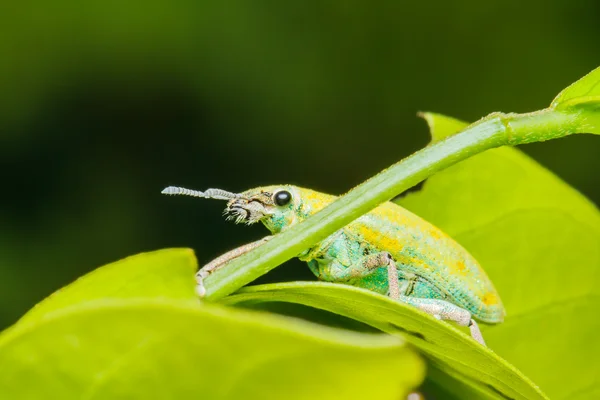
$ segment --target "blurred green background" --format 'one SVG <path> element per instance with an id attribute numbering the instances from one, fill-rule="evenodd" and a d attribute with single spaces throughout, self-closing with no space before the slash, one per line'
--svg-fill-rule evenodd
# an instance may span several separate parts
<path id="1" fill-rule="evenodd" d="M 236 192 L 265 184 L 292 183 L 338 195 L 428 143 L 426 124 L 415 117 L 417 110 L 430 110 L 471 121 L 494 111 L 525 112 L 545 107 L 560 90 L 600 64 L 600 2 L 594 0 L 476 1 L 472 0 L 419 2 L 383 1 L 240 1 L 218 2 L 164 1 L 53 1 L 4 3 L 0 8 L 0 229 L 0 327 L 6 326 L 49 293 L 98 266 L 134 253 L 172 246 L 195 248 L 201 264 L 232 247 L 267 234 L 263 227 L 237 227 L 221 219 L 222 202 L 188 198 L 173 198 L 160 195 L 161 188 L 171 184 L 198 189 L 216 187 Z M 586 135 L 527 146 L 523 149 L 597 203 L 600 199 L 597 170 L 600 165 L 600 140 Z M 295 260 L 273 271 L 261 280 L 313 279 L 307 267 Z"/>

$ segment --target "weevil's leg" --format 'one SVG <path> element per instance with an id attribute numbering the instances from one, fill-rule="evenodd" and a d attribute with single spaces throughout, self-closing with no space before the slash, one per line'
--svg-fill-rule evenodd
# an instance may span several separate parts
<path id="1" fill-rule="evenodd" d="M 375 255 L 371 262 L 378 267 L 387 266 L 389 291 L 388 292 L 389 297 L 395 300 L 399 300 L 401 296 L 408 296 L 413 289 L 417 279 L 416 275 L 411 273 L 403 275 L 403 282 L 401 287 L 399 283 L 399 276 L 397 267 L 390 253 L 386 252 L 382 252 Z"/>
<path id="2" fill-rule="evenodd" d="M 386 266 L 388 275 L 388 296 L 395 300 L 399 300 L 401 296 L 407 296 L 413 289 L 416 282 L 417 276 L 411 273 L 403 275 L 403 282 L 401 287 L 399 283 L 399 276 L 397 267 L 390 253 L 386 252 L 382 252 L 375 255 L 371 261 L 371 262 L 376 268 Z"/>
<path id="3" fill-rule="evenodd" d="M 450 320 L 462 326 L 468 326 L 471 332 L 471 336 L 478 342 L 485 346 L 485 342 L 477 324 L 472 318 L 470 312 L 454 304 L 443 300 L 435 299 L 414 298 L 406 296 L 400 296 L 400 301 L 410 304 L 429 314 L 441 320 Z"/>
<path id="4" fill-rule="evenodd" d="M 396 300 L 400 300 L 401 293 L 406 293 L 410 284 L 404 284 L 402 288 L 399 285 L 399 279 L 397 267 L 390 253 L 386 252 L 375 253 L 364 258 L 363 266 L 372 271 L 381 267 L 387 267 L 388 279 L 388 287 L 389 285 L 388 293 L 389 297 Z"/>
<path id="5" fill-rule="evenodd" d="M 471 336 L 477 341 L 483 345 L 486 346 L 486 344 L 478 325 L 473 318 L 472 320 L 471 318 L 469 325 Z"/>
<path id="6" fill-rule="evenodd" d="M 273 237 L 271 236 L 267 236 L 257 241 L 246 244 L 236 248 L 216 258 L 201 268 L 196 274 L 196 293 L 201 297 L 205 297 L 206 291 L 203 282 L 211 273 L 220 268 L 232 260 L 265 243 Z"/>

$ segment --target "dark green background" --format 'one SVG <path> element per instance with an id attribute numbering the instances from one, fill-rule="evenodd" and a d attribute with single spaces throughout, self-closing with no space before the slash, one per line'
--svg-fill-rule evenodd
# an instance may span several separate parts
<path id="1" fill-rule="evenodd" d="M 414 116 L 418 110 L 430 110 L 472 121 L 493 111 L 524 112 L 544 108 L 561 89 L 600 64 L 600 2 L 594 0 L 550 1 L 431 1 L 427 2 L 379 1 L 240 1 L 218 2 L 166 1 L 98 1 L 80 2 L 62 0 L 6 3 L 0 7 L 0 245 L 0 327 L 10 323 L 47 294 L 100 265 L 134 253 L 172 246 L 193 246 L 201 262 L 266 233 L 262 227 L 244 228 L 228 224 L 221 218 L 222 202 L 161 196 L 160 190 L 169 184 L 201 189 L 217 187 L 233 191 L 274 183 L 291 183 L 340 194 L 426 144 L 428 138 L 425 123 Z M 597 172 L 600 161 L 600 141 L 589 135 L 523 147 L 526 151 L 597 203 L 600 199 Z M 297 261 L 275 270 L 269 279 L 310 279 L 310 271 Z"/>

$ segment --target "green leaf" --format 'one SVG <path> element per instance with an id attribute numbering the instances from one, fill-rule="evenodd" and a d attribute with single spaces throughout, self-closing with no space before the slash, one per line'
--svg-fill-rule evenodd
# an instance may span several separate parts
<path id="1" fill-rule="evenodd" d="M 433 143 L 440 141 L 466 128 L 469 124 L 463 121 L 454 118 L 431 112 L 419 112 L 417 115 L 425 120 L 428 125 Z"/>
<path id="2" fill-rule="evenodd" d="M 484 336 L 492 349 L 514 365 L 535 382 L 553 399 L 586 399 L 600 396 L 600 385 L 595 374 L 600 368 L 600 345 L 597 339 L 598 324 L 594 316 L 600 305 L 600 214 L 593 204 L 550 172 L 516 149 L 500 148 L 480 154 L 435 175 L 426 182 L 421 192 L 411 194 L 400 200 L 400 204 L 443 229 L 471 252 L 480 262 L 496 286 L 505 304 L 507 315 L 504 323 L 484 329 Z M 600 77 L 600 69 L 591 73 Z"/>
<path id="3" fill-rule="evenodd" d="M 83 276 L 73 283 L 55 292 L 46 299 L 39 303 L 21 318 L 20 322 L 41 318 L 47 313 L 77 304 L 100 299 L 118 299 L 125 300 L 133 298 L 163 298 L 187 300 L 196 300 L 197 296 L 194 291 L 194 279 L 193 275 L 197 269 L 197 262 L 192 249 L 166 249 L 147 253 L 143 253 L 114 262 L 104 266 Z"/>
<path id="4" fill-rule="evenodd" d="M 461 398 L 499 398 L 524 399 L 542 399 L 546 398 L 533 383 L 511 365 L 505 361 L 488 348 L 481 346 L 456 326 L 439 320 L 411 306 L 390 299 L 384 296 L 362 289 L 346 285 L 321 282 L 294 282 L 290 283 L 271 284 L 246 287 L 220 301 L 226 304 L 252 304 L 276 301 L 299 303 L 328 311 L 355 319 L 392 334 L 403 334 L 405 338 L 425 355 L 430 363 L 430 373 L 441 374 L 446 377 L 450 372 L 454 378 L 464 382 L 464 387 L 471 387 L 470 392 L 482 396 L 474 397 L 463 391 Z"/>
<path id="5" fill-rule="evenodd" d="M 600 67 L 598 67 L 560 92 L 552 102 L 550 107 L 557 109 L 564 108 L 583 103 L 595 103 L 596 108 L 600 102 Z"/>
<path id="6" fill-rule="evenodd" d="M 195 261 L 190 250 L 166 250 L 132 257 L 97 270 L 51 296 L 15 325 L 0 335 L 0 394 L 7 399 L 37 399 L 49 397 L 64 399 L 196 398 L 219 399 L 302 399 L 313 397 L 328 399 L 363 398 L 399 399 L 423 379 L 424 363 L 400 338 L 381 334 L 368 334 L 324 327 L 287 317 L 224 308 L 217 305 L 203 304 L 193 296 L 193 273 Z"/>
<path id="7" fill-rule="evenodd" d="M 551 107 L 557 110 L 572 113 L 576 115 L 580 126 L 580 130 L 587 133 L 600 134 L 600 66 L 562 91 L 552 102 Z"/>
<path id="8" fill-rule="evenodd" d="M 440 322 L 401 304 L 385 303 L 379 295 L 363 293 L 359 289 L 323 284 L 282 284 L 247 288 L 224 302 L 288 301 L 309 305 L 354 318 L 389 332 L 399 329 L 408 331 L 407 339 L 423 352 L 432 363 L 428 379 L 447 393 L 453 393 L 458 398 L 543 398 L 542 394 L 534 383 L 500 357 L 514 364 L 553 398 L 590 398 L 600 390 L 593 374 L 600 368 L 600 352 L 595 336 L 594 310 L 600 307 L 598 273 L 600 265 L 600 215 L 593 204 L 548 171 L 516 149 L 502 148 L 485 152 L 435 175 L 426 182 L 423 189 L 400 200 L 403 205 L 437 225 L 453 236 L 479 259 L 500 291 L 508 312 L 505 323 L 491 327 L 484 327 L 484 335 L 490 347 L 498 356 L 478 347 L 450 324 Z M 432 136 L 437 139 L 449 136 L 468 124 L 429 112 L 426 116 L 434 130 Z M 419 339 L 420 334 L 429 342 Z"/>

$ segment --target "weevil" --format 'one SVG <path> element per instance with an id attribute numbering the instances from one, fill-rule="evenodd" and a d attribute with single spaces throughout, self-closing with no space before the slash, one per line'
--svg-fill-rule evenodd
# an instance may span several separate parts
<path id="1" fill-rule="evenodd" d="M 485 346 L 484 340 L 475 319 L 488 324 L 502 323 L 505 313 L 502 302 L 493 284 L 474 257 L 452 238 L 430 223 L 393 202 L 386 202 L 299 254 L 298 259 L 305 261 L 319 280 L 343 283 L 371 290 L 409 304 L 439 319 L 453 321 L 463 326 L 469 326 L 473 338 Z M 181 195 L 226 200 L 225 216 L 237 223 L 253 224 L 261 221 L 273 235 L 245 245 L 226 253 L 202 267 L 196 275 L 198 295 L 205 296 L 204 279 L 231 260 L 263 244 L 274 235 L 307 218 L 335 200 L 335 196 L 291 185 L 278 185 L 254 188 L 238 194 L 218 189 L 209 189 L 204 192 L 171 186 L 163 190 L 162 194 Z"/>

